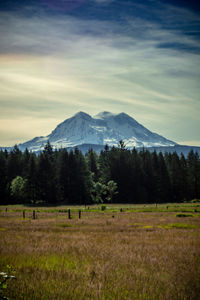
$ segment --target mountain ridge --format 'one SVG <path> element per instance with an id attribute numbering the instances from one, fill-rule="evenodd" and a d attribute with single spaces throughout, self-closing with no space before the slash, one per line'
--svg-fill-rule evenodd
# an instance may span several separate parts
<path id="1" fill-rule="evenodd" d="M 127 114 L 123 112 L 116 114 L 106 111 L 101 112 L 93 117 L 82 111 L 80 111 L 71 117 L 58 124 L 54 130 L 49 135 L 36 137 L 24 143 L 18 145 L 19 149 L 22 150 L 28 149 L 34 152 L 42 151 L 48 140 L 54 149 L 79 147 L 82 145 L 93 145 L 102 146 L 107 144 L 109 147 L 117 146 L 120 140 L 123 140 L 127 149 L 143 147 L 147 148 L 152 147 L 167 147 L 179 145 L 175 142 L 167 139 L 156 133 L 152 132 Z"/>
<path id="2" fill-rule="evenodd" d="M 37 153 L 41 152 L 47 143 L 49 141 L 54 149 L 65 148 L 69 150 L 72 150 L 77 147 L 85 154 L 90 148 L 98 152 L 102 151 L 107 143 L 110 148 L 113 146 L 117 147 L 120 140 L 123 140 L 126 148 L 131 149 L 135 148 L 140 151 L 144 148 L 148 149 L 151 153 L 152 151 L 163 152 L 176 152 L 180 155 L 182 152 L 186 156 L 191 149 L 200 154 L 200 147 L 196 146 L 179 145 L 178 143 L 167 139 L 156 133 L 152 132 L 139 123 L 133 118 L 124 112 L 116 114 L 106 111 L 101 112 L 94 116 L 93 117 L 82 111 L 81 111 L 68 118 L 56 126 L 56 127 L 49 135 L 36 137 L 24 143 L 18 144 L 18 148 L 23 152 L 26 148 L 30 151 Z M 12 150 L 14 146 L 12 147 L 0 147 L 1 150 Z"/>

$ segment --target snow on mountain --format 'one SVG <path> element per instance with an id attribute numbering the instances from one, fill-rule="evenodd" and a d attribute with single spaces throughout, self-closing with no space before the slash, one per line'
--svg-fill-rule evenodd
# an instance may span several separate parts
<path id="1" fill-rule="evenodd" d="M 102 145 L 117 146 L 120 140 L 123 140 L 127 148 L 140 147 L 145 147 L 172 146 L 177 145 L 175 142 L 168 140 L 161 136 L 148 130 L 134 119 L 125 113 L 115 114 L 108 112 L 102 112 L 93 117 L 88 114 L 83 112 L 79 112 L 70 118 L 59 124 L 52 132 L 52 133 L 45 137 L 37 137 L 25 143 L 19 145 L 19 149 L 23 150 L 26 148 L 33 151 L 39 151 L 43 149 L 48 140 L 54 148 L 63 148 L 79 146 L 84 144 L 93 145 Z"/>
<path id="2" fill-rule="evenodd" d="M 110 112 L 104 111 L 102 112 L 101 112 L 94 116 L 94 118 L 99 119 L 105 119 L 109 117 L 111 117 L 117 115 Z"/>

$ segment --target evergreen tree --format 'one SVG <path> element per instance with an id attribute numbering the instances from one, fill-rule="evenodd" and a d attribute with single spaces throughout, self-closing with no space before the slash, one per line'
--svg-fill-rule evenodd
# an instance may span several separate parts
<path id="1" fill-rule="evenodd" d="M 59 202 L 63 202 L 67 204 L 87 204 L 92 203 L 92 199 L 102 199 L 98 201 L 108 200 L 113 197 L 113 201 L 127 203 L 157 202 L 158 203 L 172 201 L 177 202 L 187 199 L 200 198 L 200 162 L 199 155 L 191 150 L 186 160 L 182 153 L 180 157 L 175 153 L 165 153 L 164 158 L 162 153 L 150 152 L 144 149 L 138 153 L 135 148 L 131 151 L 126 149 L 122 140 L 117 147 L 110 148 L 106 145 L 103 151 L 98 155 L 93 150 L 89 150 L 84 156 L 77 148 L 73 151 L 68 152 L 64 149 L 53 151 L 49 141 L 43 151 L 37 156 L 26 149 L 23 154 L 16 145 L 10 152 L 4 151 L 0 151 L 0 185 L 1 203 L 8 203 L 14 200 L 21 203 L 25 202 L 36 203 L 36 201 L 41 200 L 46 203 L 54 204 Z M 14 198 L 13 187 L 19 187 L 23 181 L 23 196 L 15 197 L 20 194 L 19 189 Z M 115 185 L 118 187 L 118 194 L 114 195 L 112 192 Z M 100 193 L 101 187 L 106 187 L 107 194 Z"/>
<path id="2" fill-rule="evenodd" d="M 181 197 L 185 200 L 190 200 L 189 182 L 189 176 L 188 172 L 187 161 L 182 153 L 181 154 L 180 161 L 182 177 L 182 185 L 181 187 L 183 196 Z"/>
<path id="3" fill-rule="evenodd" d="M 91 149 L 86 153 L 86 159 L 89 170 L 93 175 L 93 179 L 96 183 L 99 179 L 99 173 L 98 160 L 98 156 L 96 152 Z"/>
<path id="4" fill-rule="evenodd" d="M 129 150 L 125 150 L 122 144 L 117 148 L 112 148 L 109 152 L 109 160 L 110 176 L 110 180 L 114 180 L 117 184 L 119 193 L 116 198 L 116 201 L 120 202 L 121 201 L 129 203 L 131 202 L 133 190 L 132 189 L 132 179 L 130 175 L 131 175 L 131 153 Z"/>
<path id="5" fill-rule="evenodd" d="M 43 151 L 39 156 L 38 159 L 38 163 L 37 182 L 38 180 L 37 186 L 38 184 L 39 199 L 47 203 L 56 203 L 56 190 L 57 186 L 54 160 L 52 147 L 51 146 L 49 142 L 48 142 Z"/>
<path id="6" fill-rule="evenodd" d="M 91 172 L 89 172 L 85 159 L 81 151 L 80 151 L 76 148 L 74 152 L 75 156 L 76 166 L 75 172 L 76 170 L 76 180 L 75 184 L 76 188 L 76 195 L 77 203 L 81 204 L 85 204 L 85 205 L 91 202 L 91 198 L 92 180 L 92 176 Z"/>
<path id="7" fill-rule="evenodd" d="M 104 183 L 108 182 L 111 178 L 110 167 L 110 158 L 109 160 L 110 153 L 108 145 L 105 145 L 104 150 L 105 151 L 101 151 L 99 157 L 99 181 L 103 183 Z"/>
<path id="8" fill-rule="evenodd" d="M 129 191 L 131 197 L 130 199 L 131 203 L 139 203 L 145 201 L 146 197 L 146 190 L 143 178 L 144 178 L 144 173 L 142 167 L 142 161 L 141 157 L 137 152 L 135 148 L 134 148 L 131 153 L 131 173 L 129 174 L 130 178 L 130 183 L 131 187 Z"/>
<path id="9" fill-rule="evenodd" d="M 157 181 L 156 183 L 157 177 L 157 169 L 158 165 L 157 160 L 157 155 L 155 151 L 152 155 L 151 155 L 149 151 L 143 149 L 140 153 L 142 171 L 141 186 L 141 191 L 140 196 L 142 200 L 142 202 L 150 203 L 157 202 Z"/>
<path id="10" fill-rule="evenodd" d="M 26 187 L 27 193 L 27 197 L 29 202 L 35 204 L 38 199 L 39 195 L 38 184 L 37 171 L 36 158 L 35 154 L 31 154 L 30 157 L 28 164 L 27 177 L 27 183 Z"/>
<path id="11" fill-rule="evenodd" d="M 183 201 L 184 199 L 184 197 L 182 189 L 182 173 L 180 161 L 179 157 L 176 152 L 174 152 L 171 157 L 171 160 L 169 165 L 170 171 L 170 178 L 172 190 L 172 201 L 177 202 Z"/>
<path id="12" fill-rule="evenodd" d="M 66 205 L 69 201 L 69 199 L 70 193 L 69 195 L 70 190 L 69 183 L 70 183 L 69 174 L 69 157 L 68 152 L 64 149 L 62 149 L 59 154 L 58 163 L 58 195 L 59 201 L 64 202 Z"/>
<path id="13" fill-rule="evenodd" d="M 22 168 L 22 175 L 24 178 L 28 176 L 29 163 L 30 159 L 30 154 L 27 148 L 26 148 L 23 154 L 22 155 L 22 162 L 21 160 Z"/>
<path id="14" fill-rule="evenodd" d="M 157 183 L 157 199 L 159 203 L 165 202 L 170 202 L 172 194 L 171 193 L 171 187 L 170 180 L 168 172 L 163 155 L 161 152 L 160 152 L 158 156 L 158 164 Z"/>
<path id="15" fill-rule="evenodd" d="M 190 197 L 191 199 L 200 198 L 200 163 L 199 156 L 197 152 L 195 154 L 193 150 L 191 150 L 188 155 L 187 159 L 188 165 L 188 181 Z"/>
<path id="16" fill-rule="evenodd" d="M 7 203 L 9 194 L 8 190 L 8 186 L 9 186 L 8 180 L 6 172 L 7 156 L 5 152 L 1 151 L 0 152 L 0 200 L 0 204 L 4 204 Z"/>
<path id="17" fill-rule="evenodd" d="M 16 177 L 17 176 L 21 176 L 22 174 L 22 153 L 17 146 L 16 144 L 13 149 L 11 151 L 8 156 L 7 173 L 7 174 L 9 181 L 10 181 Z"/>

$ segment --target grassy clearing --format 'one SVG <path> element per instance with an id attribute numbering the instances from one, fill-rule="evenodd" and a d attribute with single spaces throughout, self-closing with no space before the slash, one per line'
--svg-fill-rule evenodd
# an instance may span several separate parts
<path id="1" fill-rule="evenodd" d="M 58 210 L 67 210 L 66 207 L 51 209 L 56 211 L 48 211 L 49 208 L 42 208 L 36 220 L 31 219 L 31 208 L 25 208 L 30 215 L 23 219 L 22 214 L 23 207 L 10 207 L 6 213 L 4 209 L 0 212 L 0 271 L 7 271 L 7 265 L 14 269 L 17 280 L 8 282 L 7 296 L 11 299 L 117 299 L 167 300 L 172 299 L 198 299 L 200 292 L 200 217 L 193 217 L 181 218 L 177 218 L 173 211 L 169 211 L 132 212 L 129 206 L 123 206 L 124 213 L 119 211 L 120 207 L 110 206 L 103 212 L 97 207 L 95 211 L 82 209 L 82 219 L 78 218 L 77 212 L 80 207 L 72 208 L 73 218 L 68 220 L 67 214 Z"/>
<path id="2" fill-rule="evenodd" d="M 113 213 L 122 211 L 125 212 L 166 212 L 189 213 L 200 213 L 200 203 L 193 203 L 184 203 L 178 204 L 174 203 L 156 204 L 129 204 L 131 205 L 123 204 L 105 204 L 105 210 L 102 210 L 101 205 L 97 205 L 81 206 L 76 205 L 70 206 L 44 207 L 17 205 L 0 206 L 0 212 L 5 212 L 7 208 L 8 212 L 20 212 L 24 211 L 29 213 L 34 210 L 38 213 L 47 213 L 51 214 L 60 213 L 67 214 L 69 208 L 73 212 L 77 212 L 81 210 L 85 212 L 102 212 L 100 213 L 108 212 Z"/>

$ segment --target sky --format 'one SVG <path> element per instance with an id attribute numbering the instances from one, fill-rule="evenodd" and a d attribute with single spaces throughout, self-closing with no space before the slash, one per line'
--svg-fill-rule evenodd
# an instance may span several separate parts
<path id="1" fill-rule="evenodd" d="M 82 110 L 92 116 L 102 111 L 109 111 L 115 113 L 125 112 L 150 130 L 178 143 L 188 145 L 200 146 L 200 5 L 198 1 L 174 0 L 66 0 L 0 0 L 0 146 L 10 146 L 27 141 L 35 137 L 48 135 L 60 123 Z"/>

